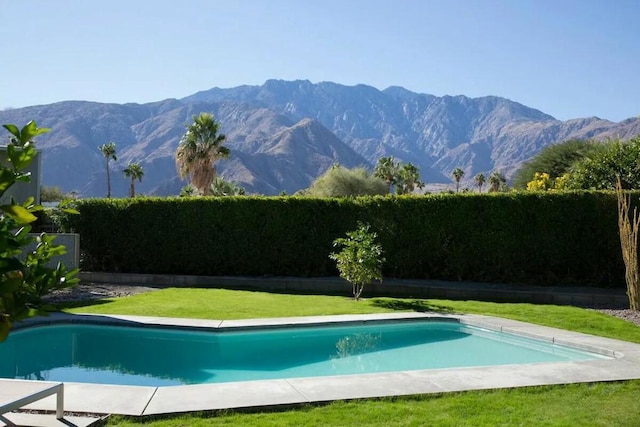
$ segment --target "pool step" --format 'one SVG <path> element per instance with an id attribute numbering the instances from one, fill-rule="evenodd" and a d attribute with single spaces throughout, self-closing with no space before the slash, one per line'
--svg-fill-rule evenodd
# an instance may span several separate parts
<path id="1" fill-rule="evenodd" d="M 66 416 L 62 419 L 56 419 L 55 414 L 38 414 L 28 413 L 13 412 L 0 415 L 0 427 L 10 426 L 11 427 L 17 426 L 28 427 L 88 427 L 96 424 L 102 420 L 96 417 L 80 416 Z"/>

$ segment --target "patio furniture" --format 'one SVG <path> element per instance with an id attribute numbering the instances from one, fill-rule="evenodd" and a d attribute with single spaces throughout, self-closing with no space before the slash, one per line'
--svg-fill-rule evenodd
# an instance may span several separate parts
<path id="1" fill-rule="evenodd" d="M 56 394 L 56 419 L 62 419 L 64 416 L 64 394 L 63 383 L 57 382 L 28 381 L 22 380 L 0 379 L 0 416 L 8 412 L 15 410 L 49 396 Z"/>

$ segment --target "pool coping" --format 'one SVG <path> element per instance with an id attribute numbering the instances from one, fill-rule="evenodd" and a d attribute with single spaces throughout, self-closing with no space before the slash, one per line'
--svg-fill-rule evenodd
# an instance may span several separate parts
<path id="1" fill-rule="evenodd" d="M 386 373 L 251 381 L 196 385 L 156 387 L 107 385 L 65 382 L 65 411 L 104 414 L 133 415 L 137 416 L 214 410 L 286 406 L 342 400 L 531 386 L 640 379 L 640 344 L 633 343 L 537 325 L 508 319 L 479 315 L 405 312 L 398 313 L 234 320 L 209 320 L 132 316 L 54 313 L 49 316 L 33 318 L 21 323 L 18 328 L 44 324 L 73 323 L 109 324 L 162 327 L 230 329 L 234 330 L 258 327 L 276 327 L 336 323 L 357 323 L 425 319 L 458 321 L 462 324 L 534 338 L 606 355 L 611 359 L 583 361 L 504 365 L 483 367 L 437 369 Z M 56 402 L 52 396 L 29 405 L 25 409 L 54 411 Z M 13 380 L 1 380 L 3 384 Z"/>

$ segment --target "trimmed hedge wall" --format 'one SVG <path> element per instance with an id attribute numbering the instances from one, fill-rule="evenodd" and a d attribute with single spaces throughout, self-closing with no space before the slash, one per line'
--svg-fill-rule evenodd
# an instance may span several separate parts
<path id="1" fill-rule="evenodd" d="M 385 276 L 399 278 L 457 280 L 555 285 L 592 285 L 610 287 L 625 287 L 624 272 L 618 235 L 616 199 L 613 192 L 443 194 L 420 197 L 375 197 L 351 199 L 321 199 L 290 197 L 158 198 L 116 199 L 88 199 L 77 202 L 80 215 L 71 216 L 69 225 L 80 233 L 84 270 L 168 274 L 263 276 L 334 276 L 338 273 L 329 257 L 333 240 L 356 228 L 357 221 L 369 222 L 378 235 L 386 256 Z"/>

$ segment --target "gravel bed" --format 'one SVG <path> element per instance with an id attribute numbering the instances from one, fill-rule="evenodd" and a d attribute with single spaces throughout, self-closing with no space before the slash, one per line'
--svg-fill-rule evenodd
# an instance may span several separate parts
<path id="1" fill-rule="evenodd" d="M 159 289 L 150 287 L 129 285 L 111 284 L 82 283 L 75 287 L 56 291 L 46 297 L 46 301 L 54 303 L 112 298 L 124 297 L 142 293 L 154 291 Z M 593 309 L 602 313 L 622 319 L 633 323 L 640 327 L 640 311 L 635 311 L 627 309 L 611 308 L 604 308 L 598 307 Z"/>
<path id="2" fill-rule="evenodd" d="M 628 309 L 596 309 L 598 311 L 611 316 L 617 317 L 624 320 L 631 322 L 640 327 L 640 311 L 636 311 Z"/>
<path id="3" fill-rule="evenodd" d="M 74 287 L 54 291 L 43 299 L 51 303 L 55 303 L 92 300 L 110 298 L 116 298 L 154 291 L 160 289 L 150 287 L 129 285 L 111 284 L 82 283 Z"/>

